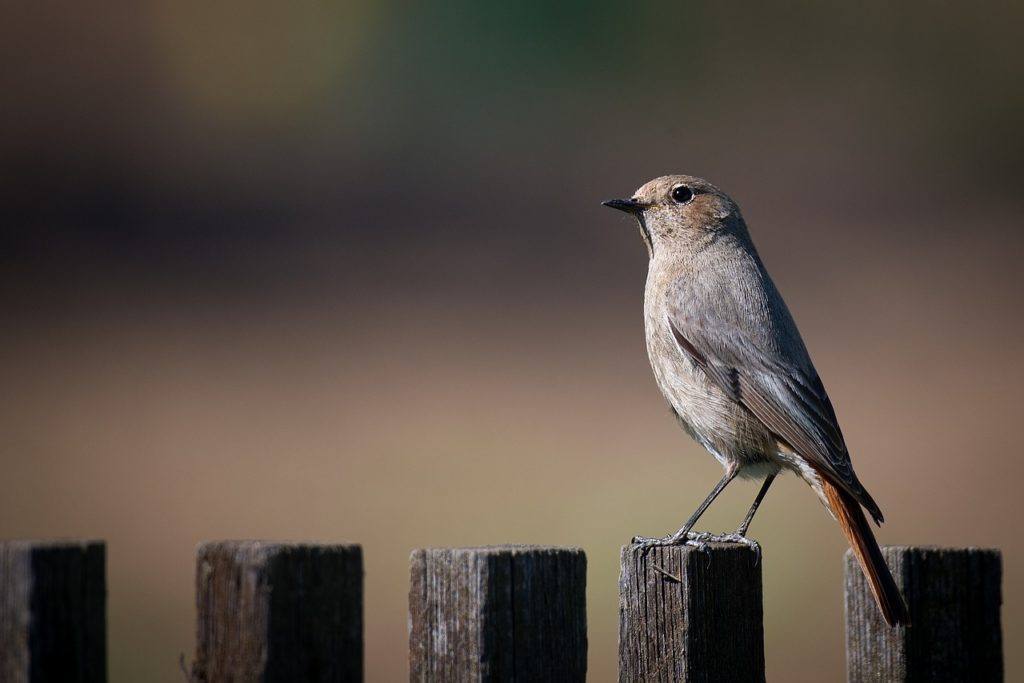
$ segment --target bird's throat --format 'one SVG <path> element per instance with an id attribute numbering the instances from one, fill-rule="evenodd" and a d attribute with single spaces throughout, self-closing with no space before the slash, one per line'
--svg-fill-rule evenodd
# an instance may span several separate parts
<path id="1" fill-rule="evenodd" d="M 642 215 L 638 215 L 637 219 L 640 229 L 640 233 L 648 252 L 650 258 L 653 256 L 653 245 L 649 229 Z"/>

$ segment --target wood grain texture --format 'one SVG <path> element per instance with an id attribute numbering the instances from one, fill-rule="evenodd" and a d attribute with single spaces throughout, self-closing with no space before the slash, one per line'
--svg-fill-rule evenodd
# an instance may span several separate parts
<path id="1" fill-rule="evenodd" d="M 40 541 L 39 540 L 0 541 L 0 681 L 7 683 L 37 683 L 45 681 L 59 681 L 71 683 L 105 682 L 107 677 L 106 648 L 106 610 L 105 547 L 102 542 L 83 540 Z"/>
<path id="2" fill-rule="evenodd" d="M 765 680 L 761 567 L 755 552 L 744 546 L 729 544 L 711 544 L 705 551 L 683 546 L 652 548 L 645 553 L 635 545 L 624 546 L 621 552 L 619 634 L 619 681 L 623 683 L 641 681 L 676 682 L 747 682 Z"/>
<path id="3" fill-rule="evenodd" d="M 222 541 L 202 544 L 198 550 L 196 585 L 197 615 L 197 651 L 192 673 L 195 681 L 207 683 L 363 681 L 363 567 L 361 546 L 251 541 Z"/>
<path id="4" fill-rule="evenodd" d="M 495 546 L 474 548 L 414 550 L 410 558 L 409 632 L 410 681 L 485 681 L 490 682 L 565 681 L 585 681 L 587 652 L 585 591 L 586 583 L 586 557 L 581 549 L 537 546 Z"/>
<path id="5" fill-rule="evenodd" d="M 866 581 L 850 551 L 846 556 L 846 577 L 847 672 L 850 683 L 882 681 L 896 683 L 916 681 L 942 682 L 967 681 L 990 682 L 1003 680 L 1002 638 L 1000 621 L 1002 564 L 1000 551 L 989 549 L 891 546 L 882 548 L 883 555 L 908 605 L 911 627 L 889 628 L 882 619 Z"/>

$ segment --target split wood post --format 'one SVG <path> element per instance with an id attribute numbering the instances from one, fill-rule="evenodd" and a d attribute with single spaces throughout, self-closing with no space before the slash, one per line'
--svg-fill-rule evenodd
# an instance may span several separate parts
<path id="1" fill-rule="evenodd" d="M 619 682 L 626 683 L 641 681 L 690 682 L 763 682 L 765 678 L 761 565 L 757 552 L 748 547 L 736 544 L 710 544 L 704 549 L 682 546 L 654 547 L 645 552 L 636 545 L 624 546 L 621 551 L 619 629 Z"/>
<path id="2" fill-rule="evenodd" d="M 0 542 L 0 681 L 15 683 L 58 681 L 73 683 L 105 682 L 107 677 L 106 648 L 106 613 L 105 546 L 103 542 L 86 540 L 18 540 Z"/>
<path id="3" fill-rule="evenodd" d="M 587 658 L 586 611 L 585 601 L 586 559 L 584 552 L 577 548 L 514 545 L 455 549 L 421 549 L 413 552 L 410 559 L 410 682 L 480 681 L 487 682 L 585 681 Z"/>
<path id="4" fill-rule="evenodd" d="M 911 627 L 890 628 L 885 624 L 852 552 L 846 554 L 846 582 L 847 672 L 850 683 L 873 681 L 897 683 L 916 681 L 965 681 L 990 682 L 1003 680 L 1002 636 L 1000 623 L 1002 554 L 997 550 L 973 548 L 946 548 L 894 546 L 882 548 L 882 552 L 908 605 Z"/>
<path id="5" fill-rule="evenodd" d="M 201 544 L 198 550 L 196 584 L 197 618 L 197 650 L 192 673 L 194 682 L 209 683 L 257 681 L 261 683 L 363 681 L 363 567 L 361 546 L 253 541 L 220 541 Z"/>

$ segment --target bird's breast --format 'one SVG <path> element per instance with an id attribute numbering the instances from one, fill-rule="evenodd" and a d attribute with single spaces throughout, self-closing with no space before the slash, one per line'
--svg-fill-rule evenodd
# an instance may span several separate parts
<path id="1" fill-rule="evenodd" d="M 725 466 L 734 463 L 750 467 L 774 459 L 774 441 L 760 422 L 713 383 L 679 346 L 671 330 L 663 293 L 658 291 L 652 292 L 649 281 L 645 301 L 645 335 L 649 359 L 658 386 L 686 431 Z"/>

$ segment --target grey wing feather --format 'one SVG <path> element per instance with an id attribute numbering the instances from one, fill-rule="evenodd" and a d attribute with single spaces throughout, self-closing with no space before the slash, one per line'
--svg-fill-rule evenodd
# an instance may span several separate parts
<path id="1" fill-rule="evenodd" d="M 728 396 L 742 405 L 773 433 L 806 459 L 820 474 L 847 491 L 868 510 L 878 524 L 884 519 L 878 506 L 857 479 L 833 408 L 821 382 L 812 367 L 805 369 L 751 339 L 740 329 L 721 320 L 697 319 L 677 312 L 669 320 L 670 328 L 681 350 Z M 704 332 L 709 329 L 717 331 L 714 340 Z"/>

